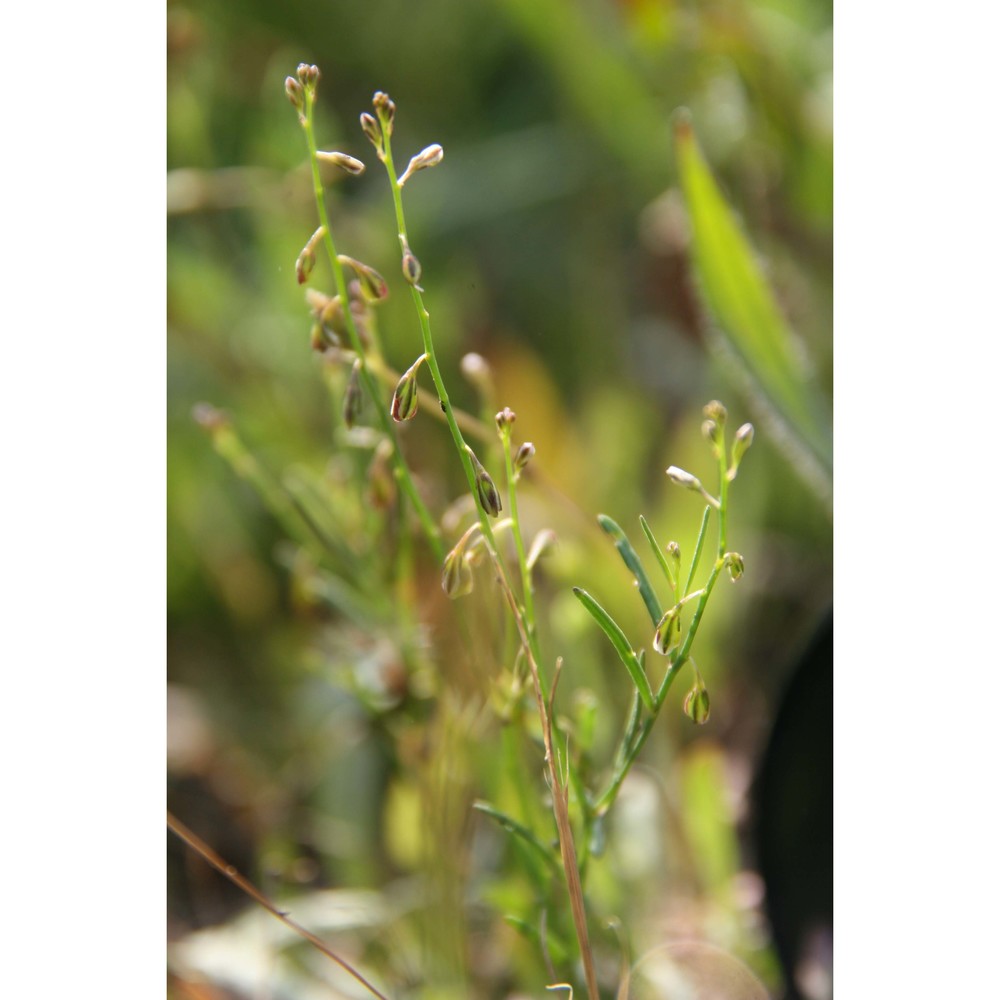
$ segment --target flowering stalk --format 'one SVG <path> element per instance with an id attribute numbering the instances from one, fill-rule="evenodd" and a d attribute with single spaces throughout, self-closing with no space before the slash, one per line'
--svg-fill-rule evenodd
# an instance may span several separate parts
<path id="1" fill-rule="evenodd" d="M 331 265 L 338 294 L 345 305 L 344 311 L 348 336 L 355 354 L 360 361 L 358 376 L 366 392 L 373 402 L 382 430 L 393 445 L 393 462 L 396 476 L 403 492 L 411 502 L 438 563 L 443 563 L 445 551 L 439 530 L 432 516 L 418 493 L 400 449 L 399 442 L 387 409 L 382 403 L 376 381 L 368 367 L 363 347 L 349 302 L 346 276 L 332 236 L 319 166 L 319 157 L 314 131 L 314 116 L 317 72 L 312 83 L 302 88 L 301 105 L 292 100 L 299 111 L 299 119 L 306 137 L 314 186 L 314 192 L 320 224 L 324 230 L 323 239 Z"/>

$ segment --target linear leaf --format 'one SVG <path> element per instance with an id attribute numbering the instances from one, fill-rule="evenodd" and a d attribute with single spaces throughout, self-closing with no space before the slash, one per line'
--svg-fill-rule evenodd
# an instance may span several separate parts
<path id="1" fill-rule="evenodd" d="M 662 617 L 663 611 L 638 555 L 621 527 L 607 515 L 599 514 L 597 519 L 601 527 L 613 540 L 616 548 L 627 567 L 635 576 L 640 594 L 655 627 Z"/>
<path id="2" fill-rule="evenodd" d="M 627 669 L 644 703 L 649 710 L 653 712 L 653 698 L 651 688 L 637 656 L 622 629 L 590 594 L 581 588 L 574 587 L 573 592 L 609 638 Z"/>

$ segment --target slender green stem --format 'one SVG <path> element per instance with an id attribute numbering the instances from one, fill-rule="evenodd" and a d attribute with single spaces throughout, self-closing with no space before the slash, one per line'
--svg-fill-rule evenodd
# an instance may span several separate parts
<path id="1" fill-rule="evenodd" d="M 702 552 L 706 535 L 707 526 L 711 510 L 711 506 L 706 506 L 703 515 L 689 572 L 684 587 L 684 595 L 688 595 L 692 580 L 695 574 Z"/>
<path id="2" fill-rule="evenodd" d="M 430 315 L 424 303 L 421 291 L 415 284 L 411 284 L 411 294 L 419 321 L 424 350 L 427 356 L 427 365 L 466 477 L 469 489 L 475 500 L 477 512 L 484 538 L 502 577 L 508 588 L 512 590 L 509 572 L 499 552 L 489 516 L 479 499 L 476 487 L 476 474 L 467 445 L 457 422 L 439 366 L 430 325 Z M 389 179 L 401 248 L 406 248 L 409 244 L 401 193 L 393 162 L 390 137 L 383 128 L 384 141 L 382 158 Z M 536 641 L 530 637 L 534 653 Z M 540 657 L 536 656 L 536 662 L 540 662 Z M 543 683 L 543 697 L 546 690 Z"/>
<path id="3" fill-rule="evenodd" d="M 661 706 L 671 683 L 676 675 L 689 657 L 691 648 L 698 631 L 704 612 L 713 589 L 725 564 L 724 558 L 720 557 L 715 562 L 711 573 L 702 592 L 683 643 L 673 660 L 656 695 L 657 708 Z"/>
<path id="4" fill-rule="evenodd" d="M 728 475 L 724 435 L 718 447 L 719 477 L 720 482 L 719 493 L 719 531 L 718 556 L 722 556 L 726 553 L 728 518 L 728 494 L 730 482 Z"/>
<path id="5" fill-rule="evenodd" d="M 509 509 L 522 583 L 523 610 L 529 638 L 536 661 L 540 659 L 534 603 L 532 574 L 528 566 L 519 517 L 517 499 L 517 478 L 514 470 L 511 449 L 511 441 L 510 424 L 504 423 L 501 434 L 508 488 L 508 497 Z"/>
<path id="6" fill-rule="evenodd" d="M 437 524 L 418 493 L 400 449 L 399 440 L 378 389 L 378 385 L 367 365 L 364 351 L 349 303 L 346 277 L 332 236 L 319 167 L 313 123 L 315 96 L 311 90 L 306 90 L 306 111 L 301 120 L 308 147 L 319 222 L 325 230 L 323 240 L 333 271 L 337 292 L 340 297 L 347 328 L 352 347 L 361 362 L 360 375 L 366 391 L 373 402 L 382 429 L 392 443 L 397 478 L 404 493 L 411 502 L 430 544 L 438 563 L 443 563 L 445 550 Z"/>

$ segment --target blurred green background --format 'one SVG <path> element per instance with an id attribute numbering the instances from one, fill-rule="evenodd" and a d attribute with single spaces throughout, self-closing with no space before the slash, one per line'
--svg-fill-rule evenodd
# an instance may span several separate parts
<path id="1" fill-rule="evenodd" d="M 567 657 L 563 712 L 572 713 L 573 691 L 590 690 L 602 704 L 594 760 L 606 763 L 629 701 L 620 663 L 569 593 L 575 583 L 596 594 L 639 644 L 649 627 L 628 576 L 593 518 L 604 511 L 624 526 L 641 552 L 638 514 L 690 553 L 702 507 L 694 496 L 670 486 L 663 469 L 674 463 L 710 480 L 711 463 L 699 430 L 704 402 L 725 400 L 734 426 L 753 419 L 758 436 L 734 489 L 730 543 L 746 557 L 746 578 L 713 599 L 696 652 L 713 697 L 711 724 L 695 731 L 674 692 L 620 812 L 622 829 L 592 886 L 601 912 L 624 918 L 636 956 L 682 929 L 739 955 L 775 994 L 825 996 L 822 975 L 796 987 L 777 959 L 761 898 L 754 788 L 783 695 L 833 596 L 830 496 L 803 472 L 738 367 L 726 362 L 698 284 L 670 126 L 675 109 L 686 107 L 705 158 L 749 239 L 791 330 L 812 405 L 829 420 L 832 373 L 832 4 L 815 0 L 683 3 L 648 0 L 517 0 L 327 3 L 205 2 L 168 4 L 168 497 L 169 807 L 266 890 L 275 893 L 362 890 L 341 930 L 349 945 L 403 995 L 416 995 L 452 964 L 472 964 L 467 996 L 540 995 L 548 974 L 531 944 L 479 912 L 521 907 L 516 880 L 498 878 L 504 841 L 467 809 L 473 798 L 491 796 L 489 755 L 498 730 L 489 708 L 491 663 L 472 676 L 461 654 L 459 614 L 478 635 L 493 606 L 478 591 L 463 610 L 423 596 L 421 625 L 394 619 L 395 597 L 379 568 L 399 541 L 364 499 L 365 450 L 342 429 L 337 380 L 309 348 L 310 321 L 292 265 L 316 224 L 304 142 L 282 82 L 302 60 L 321 67 L 318 142 L 367 161 L 364 178 L 332 178 L 328 193 L 339 249 L 378 268 L 391 284 L 378 324 L 388 362 L 401 371 L 419 354 L 419 335 L 400 269 L 386 177 L 356 122 L 379 88 L 397 100 L 396 164 L 434 141 L 445 147 L 444 164 L 414 178 L 405 191 L 411 242 L 421 261 L 442 369 L 456 405 L 477 413 L 483 403 L 458 369 L 462 355 L 475 350 L 491 364 L 497 402 L 518 412 L 517 437 L 536 443 L 537 489 L 524 493 L 529 531 L 553 526 L 560 538 L 542 582 L 545 655 Z M 179 996 L 256 995 L 263 978 L 277 995 L 307 996 L 324 975 L 299 954 L 290 971 L 222 958 L 224 946 L 197 933 L 235 919 L 243 901 L 169 842 L 171 989 Z M 333 498 L 329 525 L 347 544 L 339 569 L 364 606 L 355 618 L 314 598 L 309 551 L 215 452 L 191 411 L 202 400 L 224 409 L 257 461 L 290 491 Z M 425 922 L 436 912 L 411 879 L 420 873 L 421 784 L 438 780 L 461 789 L 435 835 L 463 858 L 449 891 L 468 908 L 464 917 L 445 905 L 435 918 L 460 954 L 430 959 Z M 420 416 L 404 433 L 407 452 L 437 515 L 462 491 L 461 473 L 443 427 Z M 279 935 L 254 924 L 255 957 L 281 951 Z M 436 571 L 416 542 L 422 594 L 438 589 Z M 310 913 L 317 929 L 337 930 L 328 910 Z M 322 263 L 312 284 L 329 289 Z"/>

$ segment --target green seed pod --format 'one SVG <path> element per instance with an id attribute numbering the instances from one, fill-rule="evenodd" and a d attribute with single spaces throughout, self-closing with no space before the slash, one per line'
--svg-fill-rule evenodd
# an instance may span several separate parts
<path id="1" fill-rule="evenodd" d="M 493 517 L 498 517 L 502 509 L 502 505 L 499 493 L 493 481 L 472 450 L 466 446 L 475 470 L 475 486 L 477 499 L 484 510 Z"/>
<path id="2" fill-rule="evenodd" d="M 358 278 L 358 288 L 367 301 L 379 301 L 388 297 L 388 287 L 383 277 L 373 268 L 351 257 L 340 254 L 337 259 L 343 264 L 351 267 L 355 272 Z"/>
<path id="3" fill-rule="evenodd" d="M 745 567 L 742 555 L 736 552 L 729 552 L 725 554 L 726 564 L 732 581 L 735 582 L 743 576 Z"/>
<path id="4" fill-rule="evenodd" d="M 417 388 L 417 374 L 419 367 L 428 356 L 424 354 L 408 369 L 400 379 L 393 394 L 390 411 L 393 421 L 400 422 L 412 419 L 416 415 L 418 407 Z"/>
<path id="5" fill-rule="evenodd" d="M 710 713 L 710 700 L 707 690 L 699 679 L 684 700 L 683 707 L 684 713 L 697 725 L 704 725 L 709 721 Z"/>
<path id="6" fill-rule="evenodd" d="M 660 620 L 654 634 L 653 646 L 655 651 L 666 656 L 679 640 L 681 631 L 680 609 L 676 606 L 667 611 Z"/>
<path id="7" fill-rule="evenodd" d="M 402 272 L 407 282 L 411 285 L 419 288 L 418 283 L 421 277 L 422 269 L 419 261 L 407 246 L 403 252 L 402 263 Z"/>

